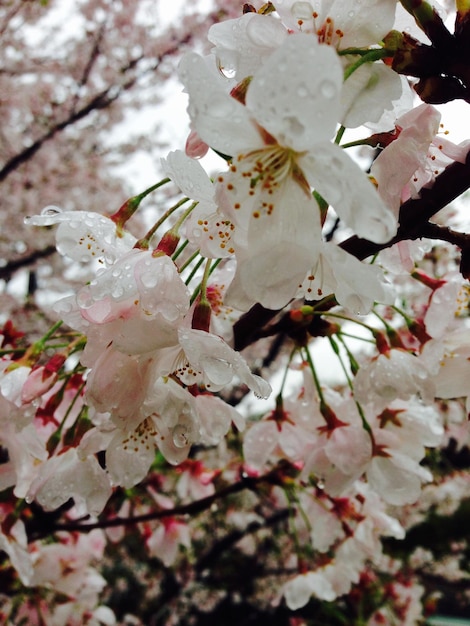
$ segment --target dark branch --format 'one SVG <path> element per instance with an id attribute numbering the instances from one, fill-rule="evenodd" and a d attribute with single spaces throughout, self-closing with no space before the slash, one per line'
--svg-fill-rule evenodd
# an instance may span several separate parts
<path id="1" fill-rule="evenodd" d="M 95 529 L 129 525 L 171 517 L 186 516 L 186 515 L 195 516 L 208 509 L 217 501 L 231 495 L 248 489 L 253 491 L 261 484 L 281 484 L 284 465 L 280 464 L 268 473 L 258 477 L 244 477 L 239 481 L 219 490 L 212 495 L 193 502 L 168 509 L 160 509 L 147 514 L 125 518 L 115 517 L 91 523 L 84 523 L 80 520 L 66 523 L 52 523 L 49 529 L 34 529 L 34 519 L 26 521 L 26 527 L 30 541 L 44 537 L 58 531 L 79 532 L 87 533 Z"/>
<path id="2" fill-rule="evenodd" d="M 22 268 L 27 267 L 35 263 L 37 260 L 51 256 L 56 252 L 56 246 L 48 246 L 41 250 L 35 251 L 27 256 L 9 262 L 4 266 L 0 268 L 0 279 L 9 280 L 14 272 Z"/>
<path id="3" fill-rule="evenodd" d="M 433 216 L 470 188 L 470 151 L 464 164 L 455 162 L 447 167 L 435 180 L 432 187 L 422 189 L 419 198 L 408 200 L 400 207 L 399 228 L 396 236 L 387 243 L 379 244 L 354 236 L 339 244 L 344 250 L 361 260 L 374 255 L 400 241 L 413 240 L 425 237 L 447 241 L 461 247 L 464 252 L 470 256 L 470 236 L 429 222 Z M 272 335 L 276 332 L 290 332 L 286 325 L 290 321 L 283 317 L 275 327 L 264 328 L 281 312 L 266 309 L 257 303 L 234 324 L 234 345 L 236 350 L 241 350 L 264 336 Z M 465 277 L 470 276 L 470 259 L 467 264 L 466 258 L 460 268 Z M 330 308 L 332 302 L 326 302 Z"/>

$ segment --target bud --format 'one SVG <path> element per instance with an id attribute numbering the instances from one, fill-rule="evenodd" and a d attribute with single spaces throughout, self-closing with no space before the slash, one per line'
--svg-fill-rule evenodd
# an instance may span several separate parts
<path id="1" fill-rule="evenodd" d="M 196 131 L 192 130 L 191 131 L 186 141 L 185 152 L 187 156 L 196 159 L 202 158 L 208 153 L 209 147 L 200 137 Z"/>
<path id="2" fill-rule="evenodd" d="M 376 344 L 378 350 L 380 354 L 388 355 L 390 352 L 390 346 L 387 339 L 385 334 L 378 330 L 373 330 L 373 334 Z"/>
<path id="3" fill-rule="evenodd" d="M 165 233 L 161 239 L 154 252 L 153 251 L 153 256 L 159 256 L 162 252 L 168 256 L 171 256 L 175 251 L 180 240 L 180 236 L 171 229 Z"/>
<path id="4" fill-rule="evenodd" d="M 246 96 L 247 91 L 253 77 L 246 77 L 231 90 L 230 95 L 243 105 L 245 104 Z"/>
<path id="5" fill-rule="evenodd" d="M 195 329 L 204 331 L 209 332 L 211 316 L 211 308 L 210 303 L 206 300 L 202 300 L 199 298 L 196 303 L 193 313 L 192 320 L 192 328 Z"/>

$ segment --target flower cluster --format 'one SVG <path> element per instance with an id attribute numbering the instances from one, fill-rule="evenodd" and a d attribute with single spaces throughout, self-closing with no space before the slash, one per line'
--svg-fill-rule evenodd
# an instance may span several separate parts
<path id="1" fill-rule="evenodd" d="M 47 312 L 59 319 L 47 333 L 29 345 L 9 320 L 2 329 L 0 373 L 0 491 L 0 547 L 10 562 L 0 567 L 25 595 L 21 607 L 0 593 L 0 614 L 9 623 L 94 624 L 145 623 L 174 610 L 197 611 L 211 604 L 216 612 L 241 602 L 229 591 L 233 580 L 259 574 L 246 588 L 267 614 L 282 606 L 297 613 L 300 625 L 313 614 L 319 624 L 416 624 L 433 597 L 418 571 L 431 571 L 429 554 L 421 546 L 407 560 L 392 548 L 416 525 L 429 523 L 428 510 L 452 517 L 470 491 L 462 460 L 455 471 L 447 471 L 456 449 L 463 458 L 470 444 L 468 366 L 470 352 L 468 262 L 470 235 L 430 218 L 469 186 L 469 141 L 457 145 L 440 136 L 440 113 L 428 102 L 413 107 L 410 87 L 396 67 L 405 51 L 407 64 L 419 71 L 419 42 L 395 30 L 411 16 L 437 49 L 444 26 L 439 14 L 426 3 L 402 4 L 413 15 L 403 16 L 394 0 L 280 0 L 257 7 L 246 4 L 243 15 L 210 26 L 208 38 L 213 47 L 207 56 L 188 51 L 179 62 L 178 74 L 187 95 L 191 129 L 185 151 L 172 151 L 160 163 L 166 178 L 128 201 L 112 215 L 50 207 L 27 219 L 28 228 L 56 227 L 56 249 L 84 280 Z M 101 559 L 124 554 L 153 564 L 136 586 L 159 586 L 142 623 L 133 604 L 126 616 L 95 564 Z M 179 196 L 138 239 L 128 225 L 144 198 L 165 185 L 172 190 L 158 202 Z M 226 163 L 210 177 L 198 160 L 211 149 Z M 433 571 L 446 578 L 460 568 L 456 546 L 449 549 L 450 566 L 437 562 Z M 368 146 L 371 162 L 367 172 L 358 164 L 356 146 Z M 469 12 L 458 7 L 457 26 L 465 31 Z M 328 613 L 331 601 L 338 601 L 337 613 Z M 231 566 L 225 553 L 235 552 Z"/>

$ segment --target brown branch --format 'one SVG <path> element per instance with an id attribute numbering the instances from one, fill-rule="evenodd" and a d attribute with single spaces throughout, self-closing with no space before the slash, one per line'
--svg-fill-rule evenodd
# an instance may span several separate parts
<path id="1" fill-rule="evenodd" d="M 243 529 L 237 529 L 228 534 L 218 541 L 214 543 L 211 547 L 197 562 L 194 567 L 195 571 L 200 573 L 211 566 L 222 554 L 246 536 L 255 533 L 260 529 L 272 527 L 285 520 L 292 514 L 292 509 L 281 509 L 272 515 L 259 521 L 254 521 L 250 523 Z"/>
<path id="2" fill-rule="evenodd" d="M 14 272 L 22 268 L 32 265 L 38 260 L 50 256 L 56 252 L 56 246 L 48 246 L 41 250 L 35 251 L 27 256 L 9 262 L 4 266 L 0 268 L 0 279 L 9 280 Z"/>
<path id="3" fill-rule="evenodd" d="M 470 260 L 466 260 L 470 253 L 470 234 L 461 233 L 430 223 L 429 219 L 470 188 L 470 151 L 465 163 L 453 162 L 436 178 L 432 187 L 422 189 L 419 198 L 407 200 L 400 208 L 399 226 L 397 234 L 393 239 L 386 243 L 379 244 L 354 236 L 339 244 L 344 250 L 361 260 L 376 254 L 400 241 L 417 239 L 424 236 L 449 242 L 463 248 L 461 271 L 465 277 L 470 276 Z M 266 309 L 259 304 L 256 304 L 234 324 L 234 348 L 240 350 L 257 341 L 260 337 L 274 334 L 274 328 L 261 330 L 281 312 Z M 278 331 L 288 332 L 284 317 L 277 326 Z"/>
<path id="4" fill-rule="evenodd" d="M 64 120 L 55 124 L 45 133 L 29 146 L 8 160 L 0 171 L 0 183 L 4 180 L 18 167 L 33 157 L 44 144 L 66 128 L 74 124 L 96 110 L 100 110 L 108 107 L 125 91 L 133 87 L 139 77 L 135 76 L 119 85 L 111 85 L 97 94 L 85 105 L 80 109 L 73 112 Z M 137 64 L 140 59 L 134 59 L 127 67 L 123 69 L 124 73 L 129 71 Z"/>
<path id="5" fill-rule="evenodd" d="M 77 532 L 89 532 L 95 529 L 100 529 L 121 526 L 134 525 L 140 523 L 171 517 L 187 516 L 188 515 L 195 516 L 210 508 L 215 502 L 228 496 L 246 490 L 254 490 L 261 484 L 265 483 L 274 485 L 280 484 L 285 467 L 285 463 L 281 463 L 265 475 L 257 477 L 244 477 L 239 481 L 219 490 L 212 495 L 193 502 L 168 509 L 162 509 L 136 516 L 124 518 L 118 517 L 106 519 L 91 523 L 83 523 L 86 519 L 63 523 L 53 523 L 50 528 L 44 528 L 34 529 L 34 518 L 25 522 L 30 542 L 39 539 L 58 531 Z"/>
<path id="6" fill-rule="evenodd" d="M 85 66 L 81 77 L 77 84 L 76 92 L 73 97 L 70 109 L 71 113 L 75 112 L 79 99 L 80 89 L 86 85 L 93 67 L 96 63 L 100 53 L 100 47 L 105 31 L 105 22 L 99 26 L 97 35 L 95 36 L 88 60 Z"/>
<path id="7" fill-rule="evenodd" d="M 432 187 L 421 189 L 419 198 L 409 200 L 401 205 L 399 219 L 399 227 L 396 237 L 384 244 L 377 244 L 355 236 L 349 238 L 339 245 L 346 251 L 361 260 L 373 255 L 401 241 L 418 239 L 427 236 L 426 232 L 429 227 L 429 219 L 470 188 L 470 151 L 465 163 L 454 162 L 450 165 L 436 178 Z"/>
<path id="8" fill-rule="evenodd" d="M 155 72 L 166 57 L 170 56 L 178 52 L 181 46 L 189 42 L 192 37 L 191 31 L 176 42 L 163 53 L 156 58 L 154 63 L 140 74 L 135 75 L 119 84 L 110 85 L 94 96 L 88 103 L 78 110 L 73 110 L 67 118 L 55 124 L 45 133 L 29 146 L 8 160 L 0 171 L 0 183 L 4 180 L 18 167 L 33 157 L 44 144 L 66 128 L 81 120 L 94 111 L 107 108 L 120 97 L 123 92 L 131 89 L 142 77 Z M 121 75 L 125 75 L 136 68 L 145 57 L 139 56 L 131 61 L 119 71 Z M 211 22 L 215 21 L 214 15 L 209 16 Z"/>

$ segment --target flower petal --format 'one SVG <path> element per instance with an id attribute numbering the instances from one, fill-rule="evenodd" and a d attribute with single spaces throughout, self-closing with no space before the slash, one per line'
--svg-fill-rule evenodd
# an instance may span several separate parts
<path id="1" fill-rule="evenodd" d="M 177 150 L 168 154 L 166 159 L 161 159 L 162 166 L 165 173 L 177 186 L 183 193 L 190 198 L 199 202 L 213 203 L 215 190 L 213 184 L 204 169 L 199 162 L 189 157 L 183 151 Z"/>
<path id="2" fill-rule="evenodd" d="M 268 59 L 254 77 L 248 89 L 246 100 L 246 105 L 260 125 L 275 137 L 280 144 L 298 151 L 309 149 L 317 143 L 332 138 L 340 113 L 340 95 L 343 77 L 342 67 L 336 52 L 328 46 L 319 45 L 313 37 L 299 34 L 288 38 Z"/>
<path id="3" fill-rule="evenodd" d="M 397 220 L 379 196 L 371 183 L 356 163 L 345 154 L 343 150 L 335 144 L 325 142 L 317 146 L 317 150 L 299 158 L 299 164 L 308 179 L 316 189 L 333 207 L 337 213 L 358 236 L 377 243 L 384 243 L 388 241 L 396 234 L 397 226 Z"/>
<path id="4" fill-rule="evenodd" d="M 273 52 L 287 36 L 287 30 L 280 21 L 272 16 L 249 12 L 239 18 L 228 20 L 215 24 L 209 29 L 208 38 L 216 47 L 215 52 L 219 69 L 227 78 L 233 76 L 237 81 L 254 74 L 266 56 Z"/>
<path id="5" fill-rule="evenodd" d="M 215 74 L 211 72 L 204 58 L 194 53 L 189 53 L 182 58 L 178 70 L 179 76 L 189 95 L 188 113 L 199 136 L 214 149 L 226 155 L 232 156 L 248 149 L 255 149 L 263 146 L 263 142 L 245 107 L 226 92 Z"/>

